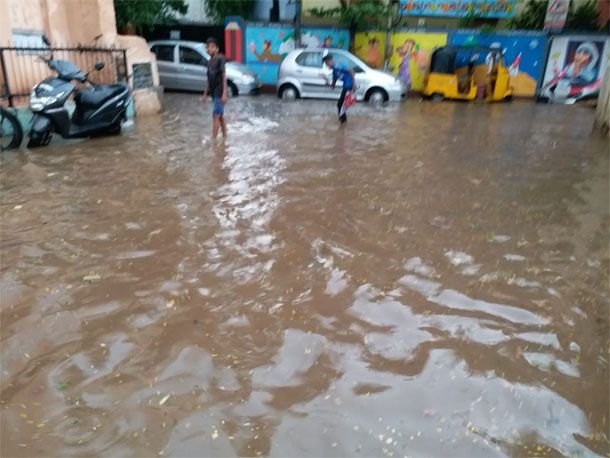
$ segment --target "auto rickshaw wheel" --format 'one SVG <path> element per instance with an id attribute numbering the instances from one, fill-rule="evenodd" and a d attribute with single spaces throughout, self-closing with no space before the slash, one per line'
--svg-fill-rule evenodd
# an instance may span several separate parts
<path id="1" fill-rule="evenodd" d="M 444 99 L 444 95 L 441 93 L 433 93 L 431 96 L 431 100 L 436 103 L 440 102 Z"/>
<path id="2" fill-rule="evenodd" d="M 511 103 L 513 100 L 513 96 L 511 95 L 508 96 L 503 99 L 504 104 L 505 103 Z"/>

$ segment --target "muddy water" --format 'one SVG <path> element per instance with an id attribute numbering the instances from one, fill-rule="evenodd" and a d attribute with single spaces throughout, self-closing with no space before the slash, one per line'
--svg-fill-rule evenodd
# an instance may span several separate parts
<path id="1" fill-rule="evenodd" d="M 608 143 L 591 132 L 593 111 L 578 106 L 444 104 L 410 103 L 375 111 L 358 105 L 345 129 L 339 129 L 330 102 L 280 103 L 269 97 L 231 101 L 228 145 L 214 149 L 208 143 L 209 120 L 189 122 L 203 113 L 194 96 L 172 95 L 164 116 L 142 122 L 125 136 L 53 146 L 41 151 L 5 154 L 2 158 L 1 452 L 3 456 L 256 456 L 604 456 L 608 454 L 608 206 Z"/>

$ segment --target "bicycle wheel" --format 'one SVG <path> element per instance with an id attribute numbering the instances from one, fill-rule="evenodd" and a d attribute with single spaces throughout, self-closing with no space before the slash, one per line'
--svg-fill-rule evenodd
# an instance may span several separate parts
<path id="1" fill-rule="evenodd" d="M 0 150 L 6 150 L 19 147 L 23 139 L 23 132 L 20 124 L 17 118 L 10 112 L 0 106 Z"/>

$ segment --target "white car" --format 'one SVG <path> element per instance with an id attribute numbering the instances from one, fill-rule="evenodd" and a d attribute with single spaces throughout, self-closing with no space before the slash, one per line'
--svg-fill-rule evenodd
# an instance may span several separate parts
<path id="1" fill-rule="evenodd" d="M 334 91 L 329 85 L 331 78 L 331 72 L 323 63 L 323 56 L 327 53 L 332 55 L 334 63 L 355 71 L 356 100 L 360 101 L 369 101 L 373 103 L 381 103 L 386 101 L 395 102 L 402 100 L 405 96 L 407 91 L 402 81 L 389 73 L 371 68 L 353 54 L 341 49 L 309 49 L 305 48 L 295 50 L 289 53 L 280 65 L 277 87 L 277 93 L 280 98 L 290 100 L 298 98 L 319 98 L 338 99 L 342 89 L 342 82 L 338 80 Z"/>

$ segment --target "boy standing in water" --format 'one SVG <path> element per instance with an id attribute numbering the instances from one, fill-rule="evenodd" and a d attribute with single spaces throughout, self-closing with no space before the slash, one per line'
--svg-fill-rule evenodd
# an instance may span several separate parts
<path id="1" fill-rule="evenodd" d="M 342 91 L 339 99 L 337 105 L 340 122 L 345 123 L 347 119 L 346 113 L 340 113 L 347 93 L 353 89 L 354 79 L 355 74 L 353 70 L 348 70 L 342 66 L 335 66 L 331 55 L 328 54 L 323 57 L 323 62 L 328 68 L 332 70 L 332 88 L 335 88 L 337 80 L 341 79 L 343 83 Z"/>
<path id="2" fill-rule="evenodd" d="M 223 139 L 226 139 L 227 134 L 226 123 L 224 116 L 224 106 L 228 100 L 227 89 L 227 82 L 225 68 L 226 59 L 219 51 L 218 41 L 214 38 L 207 39 L 207 51 L 211 58 L 208 63 L 207 68 L 207 86 L 204 92 L 202 100 L 205 105 L 207 98 L 211 93 L 213 100 L 213 141 L 216 142 L 218 131 L 222 129 Z"/>

